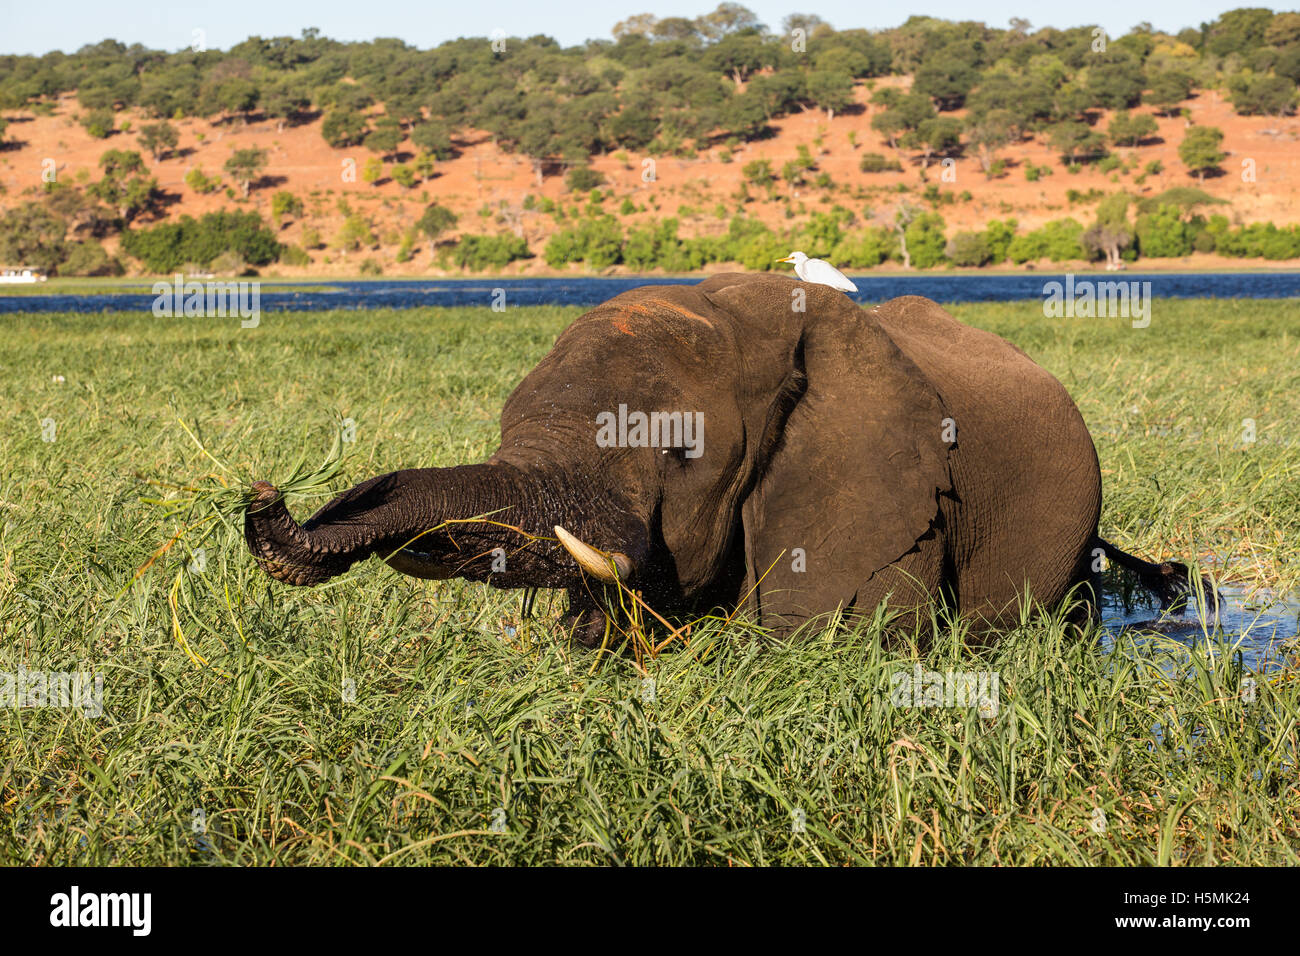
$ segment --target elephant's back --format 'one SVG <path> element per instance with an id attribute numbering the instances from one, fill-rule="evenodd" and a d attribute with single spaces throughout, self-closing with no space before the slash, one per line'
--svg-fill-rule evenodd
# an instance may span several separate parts
<path id="1" fill-rule="evenodd" d="M 1101 504 L 1101 475 L 1093 442 L 1078 407 L 1058 380 L 1015 346 L 997 335 L 959 323 L 929 298 L 911 296 L 894 299 L 868 310 L 934 385 L 952 416 L 957 440 L 949 455 L 956 500 L 950 507 L 955 526 L 950 557 L 958 571 L 963 608 L 976 604 L 996 615 L 1015 600 L 1024 581 L 1031 583 L 1035 597 L 1046 602 L 1058 600 L 1079 577 L 1080 563 L 1096 530 Z"/>

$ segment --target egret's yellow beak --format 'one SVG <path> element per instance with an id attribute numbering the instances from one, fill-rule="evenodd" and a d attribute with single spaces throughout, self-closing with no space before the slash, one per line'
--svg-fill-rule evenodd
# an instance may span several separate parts
<path id="1" fill-rule="evenodd" d="M 787 262 L 791 261 L 791 257 L 787 256 L 787 257 L 777 259 L 776 262 Z"/>

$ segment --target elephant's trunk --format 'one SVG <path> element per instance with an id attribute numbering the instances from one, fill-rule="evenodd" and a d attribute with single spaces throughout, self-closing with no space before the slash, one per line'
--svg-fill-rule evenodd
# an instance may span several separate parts
<path id="1" fill-rule="evenodd" d="M 489 580 L 500 586 L 568 586 L 578 579 L 578 566 L 552 538 L 554 524 L 571 524 L 603 546 L 622 545 L 629 529 L 625 521 L 592 527 L 592 514 L 611 513 L 605 503 L 579 499 L 565 479 L 540 477 L 499 461 L 474 465 L 398 471 L 367 480 L 329 502 L 301 526 L 291 516 L 278 489 L 264 481 L 253 484 L 256 497 L 245 516 L 245 539 L 258 564 L 275 579 L 294 585 L 315 585 L 334 577 L 365 558 L 376 554 L 400 572 L 426 578 L 464 577 Z"/>

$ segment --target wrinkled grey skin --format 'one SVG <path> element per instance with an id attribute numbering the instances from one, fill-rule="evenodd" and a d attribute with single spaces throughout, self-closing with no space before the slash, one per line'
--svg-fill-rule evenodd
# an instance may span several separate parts
<path id="1" fill-rule="evenodd" d="M 783 632 L 825 611 L 871 612 L 887 597 L 893 607 L 916 610 L 937 595 L 991 629 L 1016 617 L 1024 591 L 1049 607 L 1091 576 L 1095 550 L 1105 550 L 1153 583 L 1178 577 L 1180 565 L 1152 566 L 1095 539 L 1102 495 L 1097 456 L 1084 422 L 1062 385 L 1014 346 L 989 333 L 959 324 L 932 301 L 908 295 L 865 310 L 837 291 L 780 276 L 729 274 L 689 286 L 647 286 L 618 296 L 577 319 L 511 395 L 502 413 L 500 448 L 484 463 L 441 469 L 410 469 L 372 478 L 334 499 L 300 527 L 275 489 L 262 482 L 245 522 L 246 540 L 258 563 L 278 580 L 301 585 L 320 583 L 374 554 L 405 575 L 434 579 L 458 576 L 509 588 L 536 586 L 568 589 L 572 622 L 584 643 L 598 643 L 604 631 L 600 588 L 553 539 L 557 524 L 599 550 L 617 554 L 653 607 L 671 615 L 744 603 L 761 622 Z M 681 448 L 598 447 L 598 414 L 628 410 L 702 412 L 705 426 L 702 454 L 692 459 Z M 443 522 L 487 514 L 526 533 L 482 522 L 426 533 Z M 505 571 L 493 571 L 494 548 L 506 553 Z"/>

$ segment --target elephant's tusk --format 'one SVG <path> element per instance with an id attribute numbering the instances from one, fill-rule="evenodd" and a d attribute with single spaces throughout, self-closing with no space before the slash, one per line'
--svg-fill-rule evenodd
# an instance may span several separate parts
<path id="1" fill-rule="evenodd" d="M 621 553 L 606 553 L 587 544 L 557 525 L 553 529 L 562 546 L 575 560 L 583 571 L 602 581 L 613 582 L 630 577 L 631 561 Z"/>

